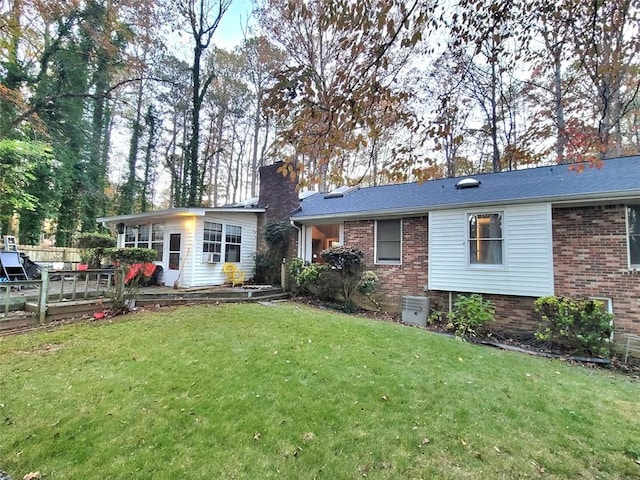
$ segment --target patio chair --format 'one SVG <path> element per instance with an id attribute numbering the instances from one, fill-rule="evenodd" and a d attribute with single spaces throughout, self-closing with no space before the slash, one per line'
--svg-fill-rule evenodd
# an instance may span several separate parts
<path id="1" fill-rule="evenodd" d="M 25 281 L 29 279 L 25 271 L 18 252 L 16 251 L 4 251 L 0 253 L 0 264 L 2 268 L 4 276 L 10 281 Z"/>
<path id="2" fill-rule="evenodd" d="M 223 266 L 223 271 L 226 276 L 226 282 L 231 284 L 234 288 L 237 285 L 243 285 L 245 280 L 245 272 L 238 269 L 237 265 L 233 263 L 225 263 Z"/>

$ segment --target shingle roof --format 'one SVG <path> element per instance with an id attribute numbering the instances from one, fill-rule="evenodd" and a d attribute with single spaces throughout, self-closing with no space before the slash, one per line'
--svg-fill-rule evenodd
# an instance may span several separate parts
<path id="1" fill-rule="evenodd" d="M 456 185 L 463 177 L 434 180 L 421 183 L 409 183 L 360 188 L 337 198 L 326 198 L 321 192 L 306 198 L 301 202 L 301 209 L 291 217 L 296 220 L 349 217 L 367 217 L 426 212 L 433 210 L 459 207 L 538 202 L 573 202 L 604 201 L 617 199 L 640 198 L 640 155 L 605 160 L 601 168 L 586 166 L 584 170 L 578 173 L 568 165 L 557 165 L 495 173 L 473 175 L 481 184 L 476 188 L 456 189 Z"/>

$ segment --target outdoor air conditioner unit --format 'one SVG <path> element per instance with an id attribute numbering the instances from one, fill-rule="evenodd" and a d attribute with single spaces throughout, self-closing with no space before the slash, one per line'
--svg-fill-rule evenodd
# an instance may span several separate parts
<path id="1" fill-rule="evenodd" d="M 402 296 L 402 323 L 421 326 L 426 326 L 429 312 L 429 301 L 428 297 L 416 296 Z"/>
<path id="2" fill-rule="evenodd" d="M 218 253 L 208 253 L 206 257 L 206 262 L 209 263 L 219 263 L 220 259 L 220 254 Z"/>

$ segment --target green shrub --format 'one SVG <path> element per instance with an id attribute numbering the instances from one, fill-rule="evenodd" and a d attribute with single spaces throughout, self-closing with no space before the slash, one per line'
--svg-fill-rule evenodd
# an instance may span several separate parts
<path id="1" fill-rule="evenodd" d="M 356 248 L 342 246 L 326 249 L 321 252 L 321 256 L 328 267 L 337 277 L 337 283 L 341 290 L 343 301 L 343 307 L 345 311 L 356 311 L 356 306 L 353 297 L 360 279 L 361 272 L 364 255 L 362 251 Z"/>
<path id="2" fill-rule="evenodd" d="M 378 310 L 380 310 L 380 305 L 375 297 L 375 293 L 379 280 L 379 278 L 375 272 L 370 270 L 368 270 L 363 272 L 357 285 L 357 291 L 366 297 L 375 305 Z"/>
<path id="3" fill-rule="evenodd" d="M 89 232 L 87 233 L 83 233 L 77 237 L 76 242 L 77 247 L 81 250 L 80 257 L 83 262 L 88 264 L 89 268 L 100 268 L 103 260 L 108 254 L 109 250 L 115 247 L 117 243 L 115 238 L 108 234 L 93 232 Z"/>
<path id="4" fill-rule="evenodd" d="M 462 295 L 458 295 L 454 304 L 453 311 L 448 314 L 448 321 L 447 328 L 453 331 L 457 337 L 463 338 L 476 336 L 487 323 L 494 320 L 495 312 L 495 308 L 491 302 L 483 299 L 482 295 L 476 294 L 472 294 L 468 296 Z"/>
<path id="5" fill-rule="evenodd" d="M 139 263 L 150 263 L 155 261 L 157 254 L 156 250 L 145 248 L 114 248 L 108 250 L 106 253 L 113 263 L 129 265 Z"/>
<path id="6" fill-rule="evenodd" d="M 115 247 L 117 243 L 116 239 L 112 236 L 108 234 L 93 232 L 87 232 L 79 235 L 76 240 L 77 248 L 85 250 L 90 249 L 103 248 L 103 249 Z"/>
<path id="7" fill-rule="evenodd" d="M 108 249 L 107 254 L 116 267 L 115 270 L 115 291 L 113 301 L 113 311 L 124 311 L 128 310 L 128 302 L 135 299 L 140 285 L 145 279 L 144 275 L 140 274 L 130 281 L 125 285 L 124 278 L 130 266 L 136 264 L 151 263 L 155 261 L 157 253 L 154 249 L 142 248 L 114 248 Z"/>
<path id="8" fill-rule="evenodd" d="M 328 284 L 325 279 L 328 268 L 321 264 L 304 262 L 302 259 L 296 258 L 291 261 L 289 265 L 289 273 L 292 283 L 293 290 L 297 293 L 305 295 L 310 295 L 316 298 L 327 298 L 330 296 L 326 288 Z"/>
<path id="9" fill-rule="evenodd" d="M 280 277 L 279 262 L 277 262 L 274 256 L 264 252 L 258 252 L 255 256 L 255 261 L 254 282 L 258 284 L 274 284 L 278 285 L 280 282 Z"/>
<path id="10" fill-rule="evenodd" d="M 559 296 L 548 296 L 539 298 L 535 301 L 535 311 L 541 315 L 541 322 L 535 337 L 541 340 L 547 340 L 575 354 L 607 357 L 611 355 L 613 345 L 610 340 L 613 329 L 612 323 L 613 315 L 604 311 L 602 301 L 586 298 L 575 298 Z"/>
<path id="11" fill-rule="evenodd" d="M 305 266 L 305 261 L 300 258 L 295 258 L 290 261 L 288 269 L 289 276 L 295 288 L 296 287 L 300 286 L 300 276 L 302 271 Z"/>
<path id="12" fill-rule="evenodd" d="M 343 272 L 343 276 L 355 276 L 360 273 L 361 266 L 364 255 L 360 249 L 350 247 L 341 246 L 337 247 L 333 247 L 322 251 L 321 256 L 326 263 L 328 265 Z"/>

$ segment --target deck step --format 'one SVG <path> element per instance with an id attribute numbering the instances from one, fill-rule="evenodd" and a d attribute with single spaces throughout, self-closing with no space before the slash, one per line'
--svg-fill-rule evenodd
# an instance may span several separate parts
<path id="1" fill-rule="evenodd" d="M 267 302 L 288 299 L 290 294 L 279 288 L 267 288 L 265 289 L 227 289 L 215 292 L 207 291 L 197 291 L 168 293 L 139 293 L 136 297 L 136 306 L 158 305 L 163 306 L 194 304 L 207 304 L 253 302 Z M 61 301 L 47 303 L 46 323 L 65 319 L 92 315 L 97 312 L 111 308 L 113 304 L 112 299 L 102 297 L 89 299 Z M 37 325 L 38 321 L 35 315 L 28 315 L 24 316 L 11 316 L 4 320 L 0 317 L 0 331 L 17 329 L 25 327 Z M 27 314 L 37 314 L 39 305 L 34 301 L 23 301 L 24 309 Z"/>
<path id="2" fill-rule="evenodd" d="M 241 302 L 251 303 L 265 301 L 283 300 L 289 298 L 289 293 L 275 293 L 270 295 L 266 295 L 254 296 L 250 298 L 244 297 L 203 297 L 173 298 L 165 296 L 159 296 L 151 298 L 138 297 L 136 300 L 136 306 L 154 305 L 165 306 L 191 304 L 206 304 L 229 303 L 243 303 Z"/>
<path id="3" fill-rule="evenodd" d="M 12 317 L 0 319 L 0 332 L 5 331 L 12 330 L 16 330 L 37 325 L 38 319 L 34 316 L 21 316 L 17 317 Z"/>
<path id="4" fill-rule="evenodd" d="M 81 300 L 49 303 L 47 307 L 46 322 L 56 321 L 64 319 L 94 314 L 96 312 L 110 308 L 113 302 L 109 299 L 101 299 Z M 37 312 L 38 306 L 33 303 L 28 303 L 24 306 L 27 312 Z"/>

